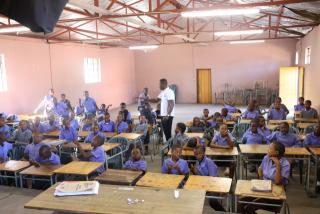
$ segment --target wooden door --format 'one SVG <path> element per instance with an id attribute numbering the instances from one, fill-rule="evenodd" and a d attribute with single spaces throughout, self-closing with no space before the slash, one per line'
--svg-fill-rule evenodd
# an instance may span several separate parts
<path id="1" fill-rule="evenodd" d="M 198 103 L 207 104 L 212 103 L 212 93 L 211 74 L 211 69 L 197 69 L 197 101 Z"/>
<path id="2" fill-rule="evenodd" d="M 282 67 L 280 68 L 279 77 L 279 95 L 282 99 L 282 102 L 287 106 L 294 106 L 297 102 L 298 97 L 303 96 L 303 91 L 304 85 L 303 87 L 304 77 L 304 71 L 303 67 Z"/>

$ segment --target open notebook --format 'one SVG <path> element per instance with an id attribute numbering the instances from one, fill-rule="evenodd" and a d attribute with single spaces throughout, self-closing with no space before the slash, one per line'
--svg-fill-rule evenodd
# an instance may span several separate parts
<path id="1" fill-rule="evenodd" d="M 54 196 L 68 196 L 85 195 L 98 194 L 99 187 L 99 183 L 96 181 L 64 181 L 55 188 Z"/>
<path id="2" fill-rule="evenodd" d="M 272 190 L 272 181 L 270 180 L 258 180 L 255 179 L 251 180 L 251 189 L 252 191 L 267 192 L 271 192 Z"/>

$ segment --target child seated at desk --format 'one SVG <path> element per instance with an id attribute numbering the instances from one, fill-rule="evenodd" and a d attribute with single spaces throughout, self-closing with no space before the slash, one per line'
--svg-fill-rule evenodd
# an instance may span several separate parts
<path id="1" fill-rule="evenodd" d="M 286 111 L 282 108 L 281 107 L 281 103 L 278 101 L 277 100 L 274 104 L 274 108 L 272 108 L 269 110 L 268 117 L 269 120 L 286 120 L 286 115 L 287 115 Z"/>
<path id="2" fill-rule="evenodd" d="M 221 116 L 222 120 L 231 121 L 233 119 L 231 115 L 229 113 L 227 108 L 222 108 L 221 111 Z"/>
<path id="3" fill-rule="evenodd" d="M 175 131 L 175 135 L 168 140 L 169 142 L 169 147 L 170 147 L 177 144 L 181 146 L 182 148 L 187 143 L 189 138 L 185 133 L 186 129 L 186 125 L 183 123 L 177 123 L 176 126 Z"/>
<path id="4" fill-rule="evenodd" d="M 35 117 L 34 121 L 31 125 L 31 131 L 34 133 L 44 133 L 46 132 L 46 128 L 44 124 L 41 121 L 40 117 L 36 116 L 38 117 Z"/>
<path id="5" fill-rule="evenodd" d="M 204 121 L 205 123 L 212 118 L 211 117 L 209 114 L 209 109 L 205 108 L 204 110 L 203 108 L 203 113 L 200 117 L 200 120 Z"/>
<path id="6" fill-rule="evenodd" d="M 250 129 L 247 130 L 244 134 L 242 139 L 242 143 L 245 144 L 262 144 L 266 142 L 265 138 L 258 129 L 258 121 L 256 120 L 252 120 Z"/>
<path id="7" fill-rule="evenodd" d="M 81 131 L 92 131 L 92 127 L 93 123 L 94 123 L 92 114 L 88 114 L 86 117 L 88 118 L 83 119 L 81 123 Z"/>
<path id="8" fill-rule="evenodd" d="M 192 123 L 191 127 L 188 128 L 188 132 L 196 132 L 194 133 L 201 132 L 199 133 L 204 132 L 205 128 L 205 124 L 201 121 L 199 117 L 194 117 Z"/>
<path id="9" fill-rule="evenodd" d="M 226 108 L 230 114 L 235 113 L 241 113 L 241 111 L 235 107 L 235 103 L 231 101 L 226 102 L 228 101 L 224 102 L 224 108 Z"/>
<path id="10" fill-rule="evenodd" d="M 304 101 L 304 97 L 299 97 L 298 100 L 298 104 L 296 105 L 294 105 L 294 111 L 303 111 L 305 108 Z"/>
<path id="11" fill-rule="evenodd" d="M 166 159 L 163 164 L 162 167 L 161 172 L 165 174 L 187 175 L 189 174 L 189 170 L 187 161 L 180 159 L 182 153 L 182 149 L 181 145 L 177 144 L 176 144 L 172 146 L 172 151 L 171 158 Z"/>
<path id="12" fill-rule="evenodd" d="M 125 162 L 124 166 L 123 168 L 127 170 L 140 171 L 144 172 L 145 173 L 147 169 L 147 164 L 145 160 L 141 160 L 141 153 L 139 148 L 134 148 L 131 153 L 131 155 L 132 159 Z"/>
<path id="13" fill-rule="evenodd" d="M 75 117 L 75 113 L 74 112 L 70 112 L 70 120 L 71 128 L 72 126 L 74 130 L 78 130 L 79 128 L 79 123 L 77 119 Z"/>
<path id="14" fill-rule="evenodd" d="M 257 111 L 255 107 L 256 107 L 254 102 L 251 100 L 248 105 L 248 107 L 246 111 L 245 111 L 243 115 L 243 119 L 255 119 L 259 117 L 260 115 L 258 111 Z"/>
<path id="15" fill-rule="evenodd" d="M 234 146 L 234 142 L 235 140 L 233 136 L 228 132 L 227 125 L 224 124 L 220 126 L 219 133 L 216 134 L 213 138 L 210 144 L 210 147 L 213 148 L 228 149 L 232 149 Z M 227 176 L 229 176 L 231 178 L 233 178 L 234 174 L 235 166 L 233 163 L 227 163 L 227 165 L 225 163 L 217 164 L 220 166 L 228 166 L 227 167 L 224 173 L 226 177 Z M 224 159 L 226 159 L 225 156 Z"/>
<path id="16" fill-rule="evenodd" d="M 262 116 L 261 115 L 258 119 L 259 123 L 259 127 L 258 130 L 264 137 L 265 138 L 271 134 L 270 128 L 269 130 L 266 126 L 265 118 Z"/>
<path id="17" fill-rule="evenodd" d="M 50 114 L 48 118 L 48 120 L 45 124 L 44 123 L 46 132 L 49 132 L 56 131 L 60 130 L 60 126 L 58 122 L 56 120 L 54 115 L 52 114 Z"/>
<path id="18" fill-rule="evenodd" d="M 71 128 L 70 119 L 65 118 L 64 120 L 63 118 L 63 127 L 60 132 L 59 137 L 59 139 L 64 140 L 65 140 L 69 143 L 72 142 L 76 142 L 78 139 L 78 134 L 76 130 L 72 127 Z"/>
<path id="19" fill-rule="evenodd" d="M 268 153 L 263 159 L 258 171 L 259 177 L 265 180 L 271 180 L 274 184 L 279 185 L 287 185 L 290 173 L 290 164 L 287 159 L 283 157 L 285 153 L 285 148 L 282 144 L 277 142 L 272 142 L 269 147 Z M 276 213 L 280 213 L 281 207 L 267 206 L 262 205 L 248 204 L 244 205 L 239 203 L 239 210 L 243 213 L 254 214 L 258 210 L 264 210 Z M 283 203 L 281 200 L 261 199 L 246 197 L 240 199 L 248 202 L 253 201 L 257 203 L 268 203 L 277 204 L 281 205 Z"/>
<path id="20" fill-rule="evenodd" d="M 316 109 L 312 108 L 311 109 L 312 102 L 310 100 L 306 100 L 305 103 L 305 108 L 306 109 L 302 110 L 301 114 L 301 118 L 310 119 L 318 119 L 318 113 Z"/>
<path id="21" fill-rule="evenodd" d="M 104 121 L 101 121 L 99 125 L 100 125 L 100 131 L 105 132 L 115 132 L 115 123 L 110 119 L 110 115 L 108 111 L 107 113 L 106 111 Z"/>
<path id="22" fill-rule="evenodd" d="M 5 133 L 6 138 L 9 139 L 11 136 L 11 131 L 9 126 L 5 124 L 5 120 L 6 120 L 3 114 L 0 114 L 0 132 Z"/>
<path id="23" fill-rule="evenodd" d="M 286 122 L 282 122 L 280 125 L 280 131 L 276 131 L 266 137 L 267 142 L 271 142 L 276 141 L 283 144 L 286 147 L 294 147 L 299 146 L 298 143 L 298 139 L 296 135 L 292 133 L 289 132 L 289 124 Z"/>
<path id="24" fill-rule="evenodd" d="M 30 161 L 31 164 L 37 167 L 38 167 L 41 165 L 60 165 L 60 157 L 56 154 L 54 154 L 51 150 L 51 148 L 47 145 L 42 145 L 39 150 L 39 154 L 35 161 Z"/>
<path id="25" fill-rule="evenodd" d="M 6 133 L 4 132 L 0 132 L 0 163 L 1 163 L 5 162 L 9 160 L 9 152 L 12 151 L 13 147 L 12 144 L 7 142 L 6 139 Z"/>
<path id="26" fill-rule="evenodd" d="M 19 123 L 19 128 L 14 131 L 10 140 L 14 142 L 24 143 L 27 144 L 31 142 L 32 137 L 32 133 L 30 129 L 28 129 L 28 122 L 25 120 L 21 120 Z"/>
<path id="27" fill-rule="evenodd" d="M 94 148 L 90 151 L 84 151 L 79 143 L 80 142 L 75 142 L 80 152 L 79 159 L 84 161 L 95 162 L 105 163 L 105 152 L 102 146 L 104 144 L 105 138 L 102 137 L 98 135 L 94 137 L 92 142 L 91 145 Z M 92 176 L 99 174 L 100 174 L 105 171 L 105 169 L 103 165 L 97 169 L 95 174 Z"/>
<path id="28" fill-rule="evenodd" d="M 118 114 L 117 119 L 115 125 L 115 132 L 119 133 L 118 134 L 122 133 L 126 133 L 129 132 L 129 126 L 127 122 L 125 120 L 124 122 L 123 115 L 124 114 Z"/>
<path id="29" fill-rule="evenodd" d="M 127 104 L 123 102 L 121 103 L 120 104 L 120 111 L 119 113 L 123 115 L 123 120 L 129 124 L 133 123 L 132 122 L 132 118 L 131 113 L 127 110 L 126 105 Z"/>
<path id="30" fill-rule="evenodd" d="M 148 152 L 149 137 L 148 128 L 148 124 L 145 115 L 140 115 L 139 118 L 139 123 L 135 125 L 135 126 L 133 130 L 134 133 L 142 134 L 143 135 L 142 138 L 145 148 L 145 152 L 147 156 Z"/>
<path id="31" fill-rule="evenodd" d="M 99 129 L 99 125 L 96 123 L 94 123 L 92 128 L 92 132 L 85 138 L 85 143 L 92 143 L 93 138 L 98 135 L 101 137 L 105 138 L 104 134 L 98 130 L 101 130 Z"/>
<path id="32" fill-rule="evenodd" d="M 30 161 L 34 161 L 38 158 L 39 154 L 39 150 L 42 145 L 44 145 L 45 144 L 41 144 L 41 142 L 43 138 L 41 134 L 39 133 L 34 133 L 33 136 L 33 141 L 27 145 L 24 151 L 23 158 L 25 160 Z"/>
<path id="33" fill-rule="evenodd" d="M 280 105 L 280 107 L 285 113 L 287 116 L 289 113 L 289 111 L 287 107 L 285 107 L 287 106 L 283 104 L 282 101 L 281 97 L 276 97 L 274 101 L 274 104 L 273 102 L 269 108 L 269 111 L 274 108 L 275 108 L 276 103 L 279 103 Z"/>
<path id="34" fill-rule="evenodd" d="M 304 145 L 308 147 L 320 147 L 320 123 L 319 123 L 315 125 L 314 130 L 312 133 L 307 134 L 305 139 L 304 141 Z"/>

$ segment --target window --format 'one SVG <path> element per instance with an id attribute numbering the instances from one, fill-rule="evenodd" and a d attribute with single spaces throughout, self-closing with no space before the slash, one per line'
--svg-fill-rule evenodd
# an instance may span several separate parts
<path id="1" fill-rule="evenodd" d="M 305 51 L 305 64 L 310 64 L 311 60 L 311 47 L 310 46 L 306 48 Z"/>
<path id="2" fill-rule="evenodd" d="M 299 53 L 300 52 L 296 51 L 295 58 L 295 65 L 298 65 L 299 63 Z"/>
<path id="3" fill-rule="evenodd" d="M 0 56 L 0 92 L 3 91 L 7 91 L 7 83 L 6 72 L 5 67 L 4 56 L 2 53 Z"/>
<path id="4" fill-rule="evenodd" d="M 98 58 L 84 58 L 84 75 L 85 83 L 94 83 L 101 82 L 101 76 L 100 59 Z"/>

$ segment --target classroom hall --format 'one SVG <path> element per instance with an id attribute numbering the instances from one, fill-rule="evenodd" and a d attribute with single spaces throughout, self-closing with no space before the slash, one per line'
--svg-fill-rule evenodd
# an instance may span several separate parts
<path id="1" fill-rule="evenodd" d="M 186 213 L 192 214 L 227 213 L 259 214 L 278 213 L 320 213 L 320 123 L 318 113 L 320 109 L 319 83 L 320 75 L 320 1 L 313 0 L 82 0 L 26 0 L 22 1 L 2 1 L 0 5 L 0 213 L 93 213 L 167 214 Z"/>

